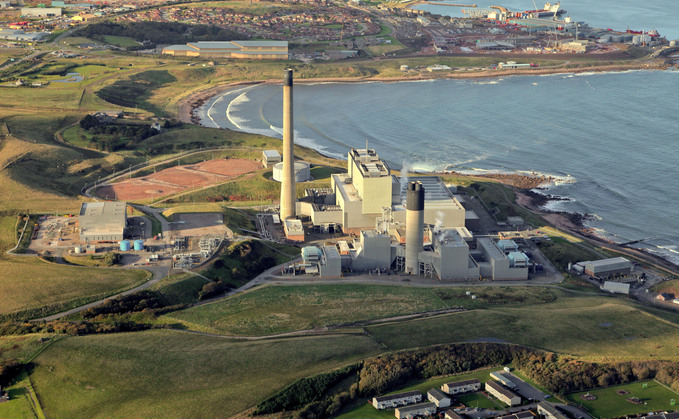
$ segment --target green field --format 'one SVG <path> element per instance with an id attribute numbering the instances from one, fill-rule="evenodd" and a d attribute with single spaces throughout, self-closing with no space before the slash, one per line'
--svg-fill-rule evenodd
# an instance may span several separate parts
<path id="1" fill-rule="evenodd" d="M 425 394 L 432 388 L 440 389 L 441 385 L 452 382 L 471 379 L 479 379 L 483 384 L 490 379 L 490 373 L 499 368 L 490 368 L 467 374 L 463 374 L 443 377 L 439 377 L 407 386 L 386 394 L 391 394 L 408 391 L 418 390 Z M 337 417 L 344 419 L 383 418 L 385 419 L 394 417 L 394 409 L 379 410 L 375 409 L 370 403 L 366 403 Z M 456 396 L 458 402 L 453 401 L 451 407 L 456 407 L 462 404 L 467 407 L 474 407 L 494 409 L 501 409 L 503 406 L 484 396 L 483 394 L 477 392 L 464 395 Z"/>
<path id="2" fill-rule="evenodd" d="M 23 371 L 12 384 L 5 389 L 9 392 L 10 401 L 0 404 L 0 417 L 15 419 L 44 419 L 45 415 L 41 409 L 36 397 L 28 375 Z"/>
<path id="3" fill-rule="evenodd" d="M 670 400 L 674 399 L 679 404 L 679 395 L 655 381 L 638 382 L 566 395 L 568 400 L 587 409 L 590 413 L 599 418 L 607 418 L 620 417 L 656 411 L 672 411 L 677 409 L 677 405 L 671 405 Z M 643 403 L 638 405 L 625 400 L 630 397 L 638 397 Z M 586 401 L 581 396 L 588 393 L 597 397 L 595 401 Z M 625 395 L 620 395 L 615 392 L 620 390 L 624 390 L 630 393 Z M 648 388 L 642 388 L 645 382 Z"/>
<path id="4" fill-rule="evenodd" d="M 124 48 L 128 47 L 132 47 L 140 45 L 140 43 L 128 37 L 120 36 L 105 35 L 101 37 L 105 40 L 103 41 L 109 44 L 118 46 Z"/>
<path id="5" fill-rule="evenodd" d="M 89 418 L 171 417 L 230 417 L 254 405 L 296 379 L 338 367 L 380 352 L 380 347 L 368 337 L 361 335 L 349 335 L 297 338 L 272 341 L 240 342 L 226 339 L 172 331 L 150 331 L 146 332 L 70 337 L 53 344 L 35 359 L 36 367 L 30 376 L 47 417 Z"/>
<path id="6" fill-rule="evenodd" d="M 164 317 L 181 322 L 193 329 L 231 335 L 256 336 L 353 323 L 462 306 L 469 307 L 487 306 L 493 304 L 515 303 L 529 299 L 533 302 L 553 299 L 552 295 L 544 288 L 513 288 L 485 287 L 473 290 L 479 298 L 472 300 L 461 287 L 449 288 L 436 288 L 349 284 L 327 284 L 323 285 L 288 286 L 267 286 L 220 301 L 169 314 Z"/>
<path id="7" fill-rule="evenodd" d="M 536 305 L 502 306 L 412 321 L 366 327 L 367 332 L 392 350 L 454 342 L 462 342 L 478 340 L 502 341 L 525 345 L 561 353 L 566 353 L 594 360 L 625 360 L 657 358 L 677 361 L 676 343 L 679 339 L 679 315 L 665 312 L 662 316 L 622 300 L 597 296 L 573 296 L 566 298 L 562 296 L 552 303 Z"/>
<path id="8" fill-rule="evenodd" d="M 0 288 L 3 296 L 0 300 L 0 316 L 18 312 L 26 312 L 21 316 L 39 317 L 90 302 L 137 285 L 144 281 L 148 273 L 141 270 L 131 270 L 75 267 L 50 263 L 31 257 L 2 257 L 0 261 L 0 267 L 3 273 L 0 277 Z"/>

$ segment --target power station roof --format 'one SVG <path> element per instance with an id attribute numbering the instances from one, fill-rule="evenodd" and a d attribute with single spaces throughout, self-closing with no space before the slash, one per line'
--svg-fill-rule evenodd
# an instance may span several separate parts
<path id="1" fill-rule="evenodd" d="M 477 239 L 477 245 L 484 248 L 490 257 L 495 260 L 499 260 L 506 259 L 504 252 L 499 248 L 491 238 L 485 237 L 481 237 Z"/>
<path id="2" fill-rule="evenodd" d="M 408 182 L 415 181 L 421 182 L 425 190 L 425 201 L 446 201 L 454 199 L 453 195 L 438 176 L 414 176 L 412 177 L 408 177 Z"/>
<path id="3" fill-rule="evenodd" d="M 122 233 L 126 225 L 126 202 L 114 201 L 116 202 L 95 202 L 83 203 L 79 215 L 79 221 L 81 232 L 88 235 L 101 234 L 99 235 Z"/>
<path id="4" fill-rule="evenodd" d="M 263 153 L 264 157 L 265 155 L 267 159 L 277 158 L 281 158 L 281 157 L 280 153 L 276 150 L 264 150 Z"/>

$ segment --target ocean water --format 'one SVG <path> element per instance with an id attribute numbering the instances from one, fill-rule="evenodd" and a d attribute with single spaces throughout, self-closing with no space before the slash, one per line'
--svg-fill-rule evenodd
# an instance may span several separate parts
<path id="1" fill-rule="evenodd" d="M 629 71 L 614 73 L 592 73 L 526 76 L 473 80 L 445 80 L 387 83 L 376 82 L 356 84 L 326 83 L 310 85 L 296 84 L 294 92 L 295 142 L 343 159 L 350 147 L 365 148 L 366 142 L 394 167 L 406 166 L 418 170 L 435 170 L 523 172 L 552 175 L 560 179 L 546 192 L 568 198 L 548 204 L 548 209 L 592 215 L 588 224 L 602 235 L 618 242 L 647 239 L 635 245 L 679 264 L 679 99 L 679 71 Z M 280 85 L 258 85 L 239 88 L 220 95 L 207 102 L 200 110 L 205 126 L 222 127 L 282 138 L 282 89 Z M 674 38 L 679 38 L 679 25 L 669 23 L 669 1 L 634 2 L 627 0 L 597 2 L 597 11 L 584 15 L 590 6 L 583 0 L 572 0 L 561 4 L 571 12 L 583 8 L 581 20 L 592 21 L 591 25 L 616 28 L 629 18 L 631 29 L 658 29 L 664 36 L 672 32 L 661 29 L 666 24 L 674 30 Z M 511 0 L 500 4 L 517 10 L 524 0 Z"/>

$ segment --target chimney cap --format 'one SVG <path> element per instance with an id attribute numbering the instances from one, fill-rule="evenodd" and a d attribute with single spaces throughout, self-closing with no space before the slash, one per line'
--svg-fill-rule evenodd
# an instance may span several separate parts
<path id="1" fill-rule="evenodd" d="M 284 81 L 284 86 L 292 86 L 293 82 L 293 69 L 287 69 L 285 70 Z"/>

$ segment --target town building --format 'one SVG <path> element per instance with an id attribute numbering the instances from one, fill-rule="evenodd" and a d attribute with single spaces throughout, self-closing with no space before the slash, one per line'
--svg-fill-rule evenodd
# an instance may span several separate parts
<path id="1" fill-rule="evenodd" d="M 469 379 L 471 380 L 466 380 L 448 383 L 442 384 L 441 388 L 445 393 L 453 395 L 471 392 L 479 391 L 481 388 L 481 382 L 477 379 Z"/>
<path id="2" fill-rule="evenodd" d="M 288 59 L 288 41 L 232 41 L 228 42 L 210 41 L 201 41 L 199 42 L 192 42 L 185 45 L 173 45 L 163 48 L 162 53 L 167 55 L 193 57 L 229 58 L 246 59 Z"/>
<path id="3" fill-rule="evenodd" d="M 436 413 L 437 409 L 435 404 L 430 402 L 422 403 L 409 406 L 400 407 L 395 409 L 395 417 L 399 419 L 411 419 L 417 417 L 426 417 L 432 415 Z"/>
<path id="4" fill-rule="evenodd" d="M 438 389 L 432 389 L 427 392 L 427 397 L 429 401 L 435 404 L 437 408 L 441 408 L 450 407 L 451 403 L 451 399 L 446 395 Z"/>
<path id="5" fill-rule="evenodd" d="M 537 411 L 540 416 L 546 419 L 567 419 L 567 416 L 558 411 L 554 406 L 549 403 L 541 401 L 537 405 Z"/>
<path id="6" fill-rule="evenodd" d="M 421 391 L 409 391 L 385 396 L 373 397 L 372 404 L 375 408 L 380 410 L 393 408 L 421 402 L 423 398 Z"/>
<path id="7" fill-rule="evenodd" d="M 444 415 L 444 419 L 463 419 L 462 416 L 461 416 L 453 410 L 452 409 L 448 409 L 450 410 L 445 411 Z"/>
<path id="8" fill-rule="evenodd" d="M 123 240 L 126 227 L 126 202 L 117 201 L 111 202 L 88 202 L 82 204 L 79 215 L 80 236 L 80 241 L 89 243 L 94 242 L 111 242 Z"/>
<path id="9" fill-rule="evenodd" d="M 485 390 L 502 402 L 510 406 L 515 406 L 521 403 L 521 397 L 501 385 L 497 382 L 492 380 L 485 383 Z"/>

